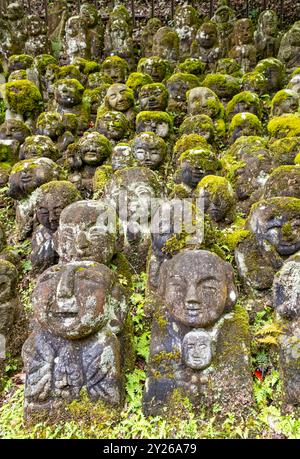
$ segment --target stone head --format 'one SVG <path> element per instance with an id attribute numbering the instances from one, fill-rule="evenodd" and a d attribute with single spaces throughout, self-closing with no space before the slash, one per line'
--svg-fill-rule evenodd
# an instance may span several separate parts
<path id="1" fill-rule="evenodd" d="M 63 209 L 72 203 L 81 199 L 81 197 L 75 185 L 67 181 L 62 180 L 60 181 L 51 181 L 43 185 L 37 190 L 36 213 L 37 221 L 50 232 L 54 232 L 58 229 L 60 216 Z"/>
<path id="2" fill-rule="evenodd" d="M 101 66 L 101 71 L 109 76 L 113 81 L 113 83 L 125 83 L 128 77 L 129 72 L 129 68 L 127 62 L 123 59 L 117 56 L 111 56 L 106 58 L 103 62 Z"/>
<path id="3" fill-rule="evenodd" d="M 214 254 L 204 250 L 187 250 L 177 254 L 170 260 L 165 261 L 161 267 L 159 279 L 159 284 L 158 293 L 159 297 L 175 321 L 192 328 L 204 328 L 212 326 L 225 312 L 229 312 L 236 302 L 237 296 L 237 292 L 234 281 L 234 275 L 232 267 Z"/>
<path id="4" fill-rule="evenodd" d="M 208 175 L 202 179 L 197 186 L 196 192 L 198 196 L 203 197 L 204 201 L 204 207 L 205 211 L 210 217 L 213 221 L 218 222 L 224 220 L 235 204 L 236 201 L 235 194 L 230 183 L 226 178 L 212 175 Z"/>
<path id="5" fill-rule="evenodd" d="M 237 46 L 242 45 L 251 44 L 253 40 L 253 25 L 250 19 L 246 18 L 244 18 L 236 21 L 234 25 L 233 33 L 234 37 L 234 40 Z"/>
<path id="6" fill-rule="evenodd" d="M 112 149 L 109 140 L 103 135 L 97 132 L 87 132 L 78 140 L 77 146 L 81 162 L 84 164 L 95 167 L 100 165 L 110 156 Z"/>
<path id="7" fill-rule="evenodd" d="M 124 292 L 118 282 L 115 274 L 104 265 L 95 262 L 83 261 L 57 265 L 48 269 L 39 277 L 32 295 L 32 301 L 36 317 L 41 326 L 54 334 L 66 339 L 73 340 L 80 339 L 95 333 L 110 323 L 112 327 L 119 325 L 126 316 L 126 302 Z"/>
<path id="8" fill-rule="evenodd" d="M 127 143 L 120 143 L 113 147 L 111 158 L 111 162 L 112 168 L 114 172 L 120 169 L 133 166 L 133 159 L 131 146 Z"/>
<path id="9" fill-rule="evenodd" d="M 22 160 L 41 157 L 50 159 L 56 161 L 59 157 L 59 152 L 55 144 L 51 139 L 51 138 L 45 135 L 35 135 L 27 137 L 23 144 L 21 145 L 19 153 L 19 159 Z"/>
<path id="10" fill-rule="evenodd" d="M 62 115 L 57 112 L 43 112 L 38 117 L 36 126 L 37 130 L 37 134 L 50 137 L 54 142 L 63 134 L 64 130 L 62 119 Z"/>
<path id="11" fill-rule="evenodd" d="M 72 79 L 60 79 L 55 84 L 55 99 L 58 104 L 64 107 L 72 107 L 77 105 L 81 103 L 83 95 L 84 88 L 78 80 Z"/>
<path id="12" fill-rule="evenodd" d="M 137 162 L 139 166 L 149 167 L 151 169 L 157 169 L 161 165 L 164 160 L 166 156 L 167 148 L 166 144 L 163 139 L 152 132 L 143 132 L 135 137 L 132 143 L 132 150 L 133 156 Z"/>
<path id="13" fill-rule="evenodd" d="M 84 260 L 93 261 L 106 264 L 112 259 L 113 255 L 117 252 L 118 236 L 117 232 L 118 228 L 114 209 L 106 203 L 98 201 L 87 200 L 73 203 L 66 207 L 61 213 L 60 218 L 59 227 L 55 235 L 55 245 L 61 262 L 80 261 Z"/>
<path id="14" fill-rule="evenodd" d="M 50 159 L 41 157 L 43 158 L 38 158 L 20 161 L 13 166 L 9 179 L 9 186 L 8 195 L 15 199 L 20 199 L 28 197 L 35 189 L 47 182 L 54 180 L 59 180 L 63 175 L 62 169 Z"/>
<path id="15" fill-rule="evenodd" d="M 208 49 L 214 47 L 218 42 L 218 37 L 217 28 L 215 24 L 211 22 L 204 22 L 200 27 L 197 32 L 196 39 L 202 48 Z"/>
<path id="16" fill-rule="evenodd" d="M 277 197 L 264 200 L 253 205 L 248 219 L 247 226 L 256 236 L 259 241 L 265 241 L 272 245 L 281 256 L 288 256 L 293 254 L 300 249 L 300 221 L 299 214 L 300 199 L 289 197 Z"/>
<path id="17" fill-rule="evenodd" d="M 153 83 L 151 84 L 143 85 L 139 93 L 139 99 L 141 111 L 165 111 L 167 107 L 168 103 L 168 91 L 164 85 L 160 83 Z"/>
<path id="18" fill-rule="evenodd" d="M 122 112 L 114 111 L 108 111 L 97 116 L 96 128 L 98 132 L 106 137 L 110 140 L 117 141 L 121 140 L 128 135 L 129 127 L 129 123 L 126 117 Z"/>
<path id="19" fill-rule="evenodd" d="M 270 37 L 276 36 L 278 27 L 278 18 L 276 12 L 272 10 L 265 10 L 259 15 L 258 22 L 258 29 L 260 29 L 264 35 L 266 35 Z"/>
<path id="20" fill-rule="evenodd" d="M 204 114 L 214 119 L 220 115 L 221 109 L 220 101 L 218 97 L 211 89 L 203 87 L 197 87 L 192 89 L 187 93 L 188 107 L 188 115 L 195 115 Z"/>
<path id="21" fill-rule="evenodd" d="M 202 148 L 197 149 L 190 149 L 180 155 L 178 162 L 178 164 L 176 180 L 185 184 L 191 188 L 195 188 L 202 178 L 207 175 L 212 174 L 219 169 L 220 165 L 212 151 L 208 149 Z"/>
<path id="22" fill-rule="evenodd" d="M 176 62 L 179 57 L 179 38 L 176 32 L 172 28 L 168 27 L 161 27 L 155 34 L 153 38 L 153 46 L 152 51 L 154 56 L 158 56 L 164 59 L 168 59 L 172 62 Z"/>
<path id="23" fill-rule="evenodd" d="M 192 331 L 191 331 L 184 336 L 182 343 L 182 358 L 185 365 L 195 370 L 201 370 L 207 368 L 211 363 L 213 355 L 212 343 L 212 339 L 209 333 L 204 330 L 197 329 Z"/>
<path id="24" fill-rule="evenodd" d="M 16 267 L 11 263 L 5 260 L 0 259 L 0 287 L 1 285 L 0 294 L 0 304 L 6 302 L 10 300 L 16 296 L 16 292 L 17 282 L 18 276 Z"/>
<path id="25" fill-rule="evenodd" d="M 164 139 L 170 136 L 173 130 L 172 120 L 170 116 L 166 112 L 156 111 L 143 111 L 138 114 L 136 118 L 136 133 L 147 132 L 152 132 Z"/>
<path id="26" fill-rule="evenodd" d="M 17 140 L 21 145 L 30 134 L 30 130 L 29 129 L 25 123 L 19 120 L 15 119 L 9 119 L 0 125 L 0 139 L 3 140 Z"/>
<path id="27" fill-rule="evenodd" d="M 117 83 L 119 84 L 114 84 L 110 86 L 107 92 L 105 99 L 105 103 L 109 110 L 114 110 L 124 112 L 133 107 L 134 105 L 134 94 L 132 90 L 124 84 Z"/>
<path id="28" fill-rule="evenodd" d="M 138 66 L 137 70 L 140 72 L 150 75 L 154 82 L 159 83 L 157 82 L 161 82 L 165 79 L 167 72 L 167 65 L 165 60 L 158 56 L 152 56 L 154 57 L 143 58 L 140 60 Z"/>

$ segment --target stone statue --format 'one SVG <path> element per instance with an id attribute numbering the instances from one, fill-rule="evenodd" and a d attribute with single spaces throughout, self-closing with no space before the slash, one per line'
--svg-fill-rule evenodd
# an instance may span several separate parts
<path id="1" fill-rule="evenodd" d="M 121 357 L 121 345 L 119 336 L 123 328 L 127 313 L 126 294 L 118 282 L 117 277 L 109 268 L 98 263 L 85 261 L 56 265 L 45 271 L 39 278 L 32 297 L 36 323 L 33 331 L 25 343 L 22 351 L 26 375 L 25 392 L 25 418 L 34 420 L 58 415 L 69 402 L 79 398 L 81 389 L 85 388 L 92 401 L 102 401 L 108 410 L 121 405 L 123 398 L 123 365 Z"/>
<path id="2" fill-rule="evenodd" d="M 37 56 L 41 54 L 45 54 L 49 52 L 49 44 L 47 34 L 47 27 L 44 21 L 37 15 L 28 15 L 26 18 L 26 29 L 28 37 L 25 43 L 25 52 L 30 55 Z"/>
<path id="3" fill-rule="evenodd" d="M 151 132 L 143 132 L 143 133 L 136 135 L 132 142 L 132 153 L 135 160 L 138 166 L 147 167 L 153 170 L 159 169 L 166 158 L 167 148 L 166 144 L 162 138 Z"/>
<path id="4" fill-rule="evenodd" d="M 160 57 L 160 58 L 168 60 L 174 66 L 179 59 L 179 38 L 175 30 L 169 27 L 161 27 L 156 33 L 153 38 L 153 42 L 152 55 Z"/>
<path id="5" fill-rule="evenodd" d="M 33 233 L 31 240 L 31 260 L 33 272 L 39 274 L 49 267 L 58 262 L 58 255 L 54 248 L 53 236 L 58 228 L 60 215 L 64 208 L 73 202 L 78 201 L 81 197 L 76 188 L 73 184 L 67 181 L 62 180 L 60 181 L 51 181 L 38 188 L 36 194 L 37 194 L 35 210 L 35 215 L 39 225 Z"/>
<path id="6" fill-rule="evenodd" d="M 292 73 L 296 68 L 300 67 L 300 54 L 299 50 L 300 46 L 300 25 L 298 21 L 283 35 L 281 42 L 278 54 L 278 59 L 282 61 L 286 68 L 288 73 Z"/>
<path id="7" fill-rule="evenodd" d="M 206 66 L 206 71 L 212 72 L 215 70 L 217 61 L 224 55 L 224 50 L 218 40 L 218 33 L 217 28 L 215 23 L 211 22 L 204 22 L 200 27 L 197 32 L 195 39 L 191 46 L 191 57 L 197 58 L 201 60 Z"/>
<path id="8" fill-rule="evenodd" d="M 162 264 L 160 271 L 155 313 L 153 321 L 146 383 L 143 398 L 143 409 L 146 415 L 162 415 L 167 416 L 170 412 L 175 414 L 179 397 L 189 399 L 196 413 L 205 406 L 210 407 L 217 399 L 222 404 L 231 400 L 230 409 L 239 411 L 240 405 L 236 398 L 243 397 L 251 404 L 251 376 L 248 355 L 248 336 L 247 326 L 237 336 L 236 331 L 239 327 L 239 320 L 237 310 L 233 310 L 238 295 L 234 282 L 233 270 L 230 265 L 214 254 L 203 250 L 184 250 Z M 247 323 L 247 314 L 242 312 L 243 320 Z M 232 391 L 233 377 L 235 381 L 234 397 Z"/>
<path id="9" fill-rule="evenodd" d="M 158 18 L 152 18 L 147 21 L 147 22 L 146 26 L 142 28 L 141 35 L 140 44 L 141 42 L 141 55 L 144 57 L 148 57 L 152 56 L 153 38 L 156 32 L 162 27 L 162 23 L 160 19 Z"/>
<path id="10" fill-rule="evenodd" d="M 276 12 L 272 10 L 265 10 L 259 15 L 257 29 L 254 33 L 254 40 L 258 54 L 259 58 L 263 59 L 271 57 L 276 57 L 278 53 L 281 39 L 282 35 L 278 29 L 278 18 Z"/>
<path id="11" fill-rule="evenodd" d="M 200 20 L 197 10 L 191 6 L 186 4 L 178 7 L 175 12 L 174 19 L 174 28 L 179 38 L 179 44 L 180 56 L 181 60 L 190 57 L 190 51 L 191 45 L 196 35 Z"/>
<path id="12" fill-rule="evenodd" d="M 125 115 L 121 112 L 117 111 L 102 111 L 97 115 L 96 124 L 96 128 L 98 132 L 106 137 L 111 143 L 113 145 L 128 138 L 130 134 L 130 128 L 128 120 Z"/>
<path id="13" fill-rule="evenodd" d="M 252 23 L 250 19 L 244 18 L 245 19 L 240 19 L 235 23 L 233 33 L 233 41 L 234 45 L 231 49 L 229 53 L 229 57 L 236 59 L 244 73 L 251 71 L 255 67 L 257 59 L 257 52 L 253 40 L 253 36 L 254 32 Z"/>

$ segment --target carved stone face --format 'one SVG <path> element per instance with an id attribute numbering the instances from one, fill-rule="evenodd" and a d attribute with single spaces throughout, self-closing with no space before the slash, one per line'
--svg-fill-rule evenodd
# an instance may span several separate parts
<path id="1" fill-rule="evenodd" d="M 64 129 L 62 122 L 62 117 L 59 113 L 55 112 L 44 112 L 39 115 L 37 122 L 37 132 L 38 134 L 50 137 L 53 141 L 57 140 L 60 135 L 62 135 Z"/>
<path id="2" fill-rule="evenodd" d="M 38 157 L 49 158 L 54 161 L 58 160 L 59 154 L 58 149 L 53 141 L 48 136 L 40 135 L 28 136 L 25 141 L 22 145 L 20 149 L 19 156 L 20 160 L 30 159 L 31 158 Z"/>
<path id="3" fill-rule="evenodd" d="M 251 20 L 249 19 L 244 18 L 239 20 L 235 23 L 234 30 L 235 41 L 237 45 L 243 45 L 252 43 L 253 39 L 253 28 Z"/>
<path id="4" fill-rule="evenodd" d="M 159 293 L 162 300 L 175 320 L 189 327 L 208 327 L 215 323 L 221 316 L 227 307 L 234 305 L 237 297 L 236 290 L 233 281 L 233 272 L 231 266 L 212 253 L 200 250 L 182 252 L 176 255 L 170 260 L 168 260 L 162 265 L 159 280 Z"/>
<path id="5" fill-rule="evenodd" d="M 97 132 L 92 132 L 90 133 L 86 133 L 79 141 L 77 145 L 78 147 L 80 156 L 84 164 L 95 167 L 101 165 L 104 161 L 111 153 L 111 148 L 109 143 L 106 138 Z"/>
<path id="6" fill-rule="evenodd" d="M 229 182 L 223 177 L 208 175 L 200 182 L 198 186 L 196 191 L 198 196 L 203 197 L 204 201 L 204 208 L 206 213 L 210 216 L 212 220 L 217 222 L 221 221 L 225 219 L 228 213 L 232 208 L 235 202 L 235 197 L 234 192 Z"/>
<path id="7" fill-rule="evenodd" d="M 30 135 L 30 132 L 28 128 L 22 121 L 15 119 L 11 119 L 6 121 L 0 126 L 0 139 L 7 140 L 15 140 L 19 142 L 20 144 L 24 142 L 26 138 L 26 137 Z"/>
<path id="8" fill-rule="evenodd" d="M 139 99 L 140 105 L 142 111 L 165 111 L 167 107 L 168 99 L 168 94 L 166 89 L 160 84 L 154 84 L 156 83 L 152 84 L 146 85 L 141 88 L 139 95 Z"/>
<path id="9" fill-rule="evenodd" d="M 188 5 L 184 5 L 184 6 L 178 8 L 178 9 L 175 14 L 174 19 L 176 29 L 177 28 L 181 28 L 185 26 L 190 27 L 192 27 L 195 23 L 195 15 L 197 15 L 197 13 L 194 9 L 194 8 Z"/>
<path id="10" fill-rule="evenodd" d="M 297 113 L 299 106 L 299 97 L 297 93 L 288 89 L 280 91 L 274 96 L 272 103 L 272 111 L 271 109 L 272 116 L 280 116 L 284 114 L 291 113 Z"/>
<path id="11" fill-rule="evenodd" d="M 106 102 L 109 108 L 109 109 L 123 112 L 131 108 L 134 104 L 134 99 L 133 92 L 124 84 L 114 84 L 108 88 L 106 98 Z"/>
<path id="12" fill-rule="evenodd" d="M 192 149 L 185 152 L 180 156 L 179 161 L 176 180 L 185 184 L 191 188 L 195 188 L 201 179 L 206 175 L 211 174 L 219 168 L 218 163 L 215 158 L 213 154 L 209 150 L 203 149 Z"/>
<path id="13" fill-rule="evenodd" d="M 276 36 L 277 32 L 278 21 L 277 16 L 275 12 L 271 10 L 266 10 L 261 13 L 258 21 L 258 25 L 263 34 L 270 37 Z"/>
<path id="14" fill-rule="evenodd" d="M 64 79 L 57 82 L 55 92 L 55 98 L 58 104 L 64 107 L 72 107 L 81 103 L 84 89 L 77 80 L 68 79 Z"/>
<path id="15" fill-rule="evenodd" d="M 116 145 L 113 149 L 111 159 L 111 163 L 113 170 L 114 171 L 128 167 L 132 166 L 133 160 L 132 156 L 131 147 L 128 145 L 123 144 L 125 145 Z"/>
<path id="16" fill-rule="evenodd" d="M 13 298 L 16 294 L 17 275 L 17 271 L 15 267 L 10 262 L 0 259 L 0 304 L 8 301 Z"/>
<path id="17" fill-rule="evenodd" d="M 153 132 L 158 136 L 162 138 L 167 138 L 170 133 L 170 125 L 171 121 L 167 120 L 164 112 L 162 116 L 156 116 L 152 114 L 154 113 L 148 112 L 140 112 L 137 117 L 136 122 L 136 133 L 147 132 Z M 156 114 L 163 113 L 161 112 L 153 112 Z"/>
<path id="18" fill-rule="evenodd" d="M 94 6 L 87 3 L 83 3 L 85 4 L 81 5 L 80 12 L 80 17 L 84 24 L 89 28 L 91 28 L 96 25 L 98 21 L 98 17 L 96 8 L 94 8 Z"/>
<path id="19" fill-rule="evenodd" d="M 57 251 L 62 262 L 88 260 L 106 264 L 110 261 L 116 250 L 116 229 L 113 224 L 116 224 L 115 215 L 111 207 L 101 202 L 95 201 L 79 201 L 68 206 L 61 212 L 59 227 L 56 234 L 56 239 Z"/>
<path id="20" fill-rule="evenodd" d="M 211 23 L 204 23 L 199 29 L 196 36 L 196 39 L 202 48 L 208 49 L 211 48 L 216 45 L 218 40 L 217 31 L 215 24 Z"/>
<path id="21" fill-rule="evenodd" d="M 114 60 L 108 60 L 110 59 L 106 60 L 105 60 L 102 66 L 102 71 L 110 77 L 114 83 L 123 83 L 126 81 L 127 77 L 128 70 L 126 66 L 126 62 L 118 62 Z"/>
<path id="22" fill-rule="evenodd" d="M 55 265 L 47 270 L 39 277 L 32 298 L 36 318 L 42 326 L 55 334 L 67 339 L 80 339 L 98 331 L 114 316 L 113 310 L 116 306 L 118 301 L 120 307 L 124 306 L 124 298 L 119 287 L 116 283 L 113 272 L 103 265 L 91 262 L 73 263 Z"/>
<path id="23" fill-rule="evenodd" d="M 166 66 L 163 60 L 164 59 L 156 58 L 147 58 L 143 64 L 143 72 L 151 76 L 154 82 L 159 82 L 163 81 L 166 75 Z"/>
<path id="24" fill-rule="evenodd" d="M 13 167 L 9 179 L 9 190 L 8 192 L 10 196 L 16 199 L 26 197 L 41 185 L 52 180 L 58 179 L 61 175 L 61 169 L 51 160 L 47 158 L 36 158 L 38 159 L 25 160 L 18 163 Z"/>
<path id="25" fill-rule="evenodd" d="M 299 282 L 300 276 L 300 261 L 299 256 L 296 256 L 284 263 L 284 265 L 276 275 L 273 284 L 273 305 L 277 312 L 284 318 L 291 320 L 299 318 L 300 314 L 300 286 Z"/>
<path id="26" fill-rule="evenodd" d="M 249 218 L 249 226 L 259 240 L 268 241 L 276 250 L 282 256 L 286 256 L 291 255 L 300 249 L 300 225 L 299 210 L 300 200 L 296 198 L 285 197 L 267 199 L 261 203 L 254 207 Z"/>
<path id="27" fill-rule="evenodd" d="M 62 210 L 71 203 L 80 199 L 80 196 L 76 188 L 72 183 L 64 181 L 52 181 L 39 188 L 36 209 L 36 216 L 39 223 L 51 232 L 55 232 L 59 225 L 59 220 Z"/>
<path id="28" fill-rule="evenodd" d="M 212 359 L 212 346 L 210 334 L 203 330 L 195 330 L 190 332 L 185 335 L 182 344 L 182 357 L 185 364 L 192 369 L 199 370 L 207 368 L 210 364 Z"/>
<path id="29" fill-rule="evenodd" d="M 137 161 L 139 166 L 149 167 L 151 169 L 157 169 L 164 159 L 166 154 L 166 144 L 161 138 L 150 132 L 148 133 L 143 133 L 135 137 L 132 149 L 133 155 Z"/>
<path id="30" fill-rule="evenodd" d="M 216 94 L 208 88 L 201 87 L 197 88 L 194 88 L 189 91 L 188 96 L 188 114 L 193 115 L 204 114 L 212 118 L 216 117 L 220 111 L 220 103 L 218 98 Z"/>
<path id="31" fill-rule="evenodd" d="M 97 130 L 102 134 L 108 138 L 109 140 L 113 140 L 117 141 L 123 139 L 127 134 L 129 126 L 128 121 L 125 115 L 121 112 L 113 111 L 109 111 L 100 116 L 97 120 Z"/>
<path id="32" fill-rule="evenodd" d="M 179 39 L 177 34 L 172 28 L 168 27 L 161 27 L 156 33 L 153 38 L 153 46 L 152 51 L 154 56 L 158 56 L 164 59 L 167 59 L 173 62 L 177 61 L 179 54 Z"/>

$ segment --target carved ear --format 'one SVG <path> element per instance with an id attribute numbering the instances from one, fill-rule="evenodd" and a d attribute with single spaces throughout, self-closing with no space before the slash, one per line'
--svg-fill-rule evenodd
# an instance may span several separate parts
<path id="1" fill-rule="evenodd" d="M 236 303 L 238 295 L 238 293 L 237 288 L 235 284 L 234 273 L 232 266 L 228 263 L 226 261 L 226 265 L 225 267 L 226 271 L 227 291 L 227 296 L 226 303 L 224 311 L 226 312 L 230 312 Z"/>

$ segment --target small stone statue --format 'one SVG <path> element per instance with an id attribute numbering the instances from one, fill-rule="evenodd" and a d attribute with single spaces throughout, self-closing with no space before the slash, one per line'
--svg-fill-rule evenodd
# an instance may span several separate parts
<path id="1" fill-rule="evenodd" d="M 252 23 L 250 19 L 244 18 L 245 19 L 240 19 L 235 23 L 233 33 L 233 39 L 234 45 L 231 49 L 229 53 L 229 57 L 237 60 L 240 65 L 243 72 L 245 73 L 251 71 L 255 67 L 257 59 L 257 52 L 253 40 L 253 36 L 254 32 Z"/>
<path id="2" fill-rule="evenodd" d="M 41 54 L 47 54 L 49 51 L 49 44 L 47 36 L 47 27 L 45 23 L 39 16 L 35 15 L 28 15 L 26 19 L 26 28 L 28 37 L 25 43 L 25 52 L 32 56 L 37 56 Z"/>
<path id="3" fill-rule="evenodd" d="M 147 167 L 150 169 L 155 170 L 160 168 L 165 159 L 167 151 L 167 147 L 166 144 L 162 138 L 151 132 L 143 132 L 143 133 L 136 135 L 132 142 L 132 152 L 133 156 L 136 161 L 138 166 Z"/>
<path id="4" fill-rule="evenodd" d="M 273 284 L 273 305 L 278 315 L 282 331 L 278 338 L 279 350 L 279 359 L 283 384 L 284 400 L 286 407 L 290 406 L 299 408 L 300 402 L 300 392 L 299 388 L 300 374 L 299 364 L 300 340 L 300 285 L 299 281 L 300 277 L 300 261 L 299 254 L 296 255 L 287 260 L 275 276 Z"/>
<path id="5" fill-rule="evenodd" d="M 263 59 L 271 57 L 276 57 L 278 53 L 281 39 L 282 36 L 278 29 L 278 18 L 276 12 L 272 10 L 264 10 L 259 16 L 258 20 L 257 29 L 254 33 L 254 40 L 258 54 L 259 58 Z"/>
<path id="6" fill-rule="evenodd" d="M 147 21 L 147 22 L 146 26 L 142 28 L 141 35 L 141 55 L 144 57 L 148 57 L 152 56 L 153 38 L 156 32 L 162 27 L 162 23 L 160 19 L 158 18 L 152 18 Z"/>
<path id="7" fill-rule="evenodd" d="M 280 46 L 278 54 L 278 59 L 282 61 L 286 68 L 288 73 L 292 73 L 296 68 L 300 67 L 300 25 L 298 21 L 283 35 Z"/>
<path id="8" fill-rule="evenodd" d="M 211 20 L 213 22 L 216 24 L 218 32 L 218 37 L 219 41 L 224 49 L 228 52 L 231 48 L 232 44 L 232 34 L 234 26 L 235 20 L 236 20 L 235 13 L 229 6 L 225 5 L 221 5 L 221 6 L 217 8 Z"/>
<path id="9" fill-rule="evenodd" d="M 153 38 L 153 42 L 152 55 L 160 57 L 160 58 L 168 60 L 174 66 L 179 59 L 179 38 L 175 30 L 169 27 L 161 27 L 156 33 Z"/>
<path id="10" fill-rule="evenodd" d="M 73 184 L 67 181 L 62 180 L 60 181 L 51 181 L 38 188 L 36 202 L 35 215 L 39 225 L 35 230 L 32 236 L 31 243 L 31 255 L 30 257 L 34 274 L 39 274 L 49 267 L 58 262 L 58 255 L 54 248 L 53 236 L 58 228 L 60 215 L 64 208 L 73 202 L 78 201 L 81 197 L 76 188 Z"/>
<path id="11" fill-rule="evenodd" d="M 217 28 L 215 23 L 211 22 L 204 22 L 200 27 L 197 32 L 197 34 L 191 46 L 191 57 L 199 59 L 206 65 L 206 70 L 212 72 L 215 70 L 217 61 L 224 55 L 224 50 L 218 40 L 218 33 Z"/>
<path id="12" fill-rule="evenodd" d="M 104 42 L 104 28 L 101 17 L 99 15 L 96 7 L 87 1 L 86 1 L 81 4 L 79 15 L 82 22 L 87 32 L 87 38 L 89 45 L 88 58 L 98 60 L 101 58 L 103 52 Z"/>
<path id="13" fill-rule="evenodd" d="M 276 197 L 260 201 L 253 205 L 245 228 L 250 231 L 249 236 L 237 245 L 235 253 L 235 257 L 239 273 L 245 285 L 253 289 L 260 290 L 264 290 L 269 289 L 272 285 L 274 275 L 280 268 L 287 257 L 296 253 L 300 248 L 300 238 L 299 211 L 300 199 L 289 197 Z"/>
<path id="14" fill-rule="evenodd" d="M 88 197 L 92 195 L 92 181 L 96 168 L 101 165 L 111 154 L 112 149 L 109 140 L 104 136 L 97 132 L 86 132 L 79 140 L 76 144 L 71 144 L 65 154 L 66 160 L 66 164 L 71 171 L 68 179 L 72 182 L 77 184 L 76 185 L 81 192 L 83 196 Z"/>
<path id="15" fill-rule="evenodd" d="M 165 111 L 167 107 L 168 103 L 168 98 L 169 96 L 168 91 L 165 86 L 161 83 L 150 83 L 152 84 L 147 84 L 142 87 L 139 93 L 139 102 L 141 111 Z"/>
<path id="16" fill-rule="evenodd" d="M 134 95 L 133 91 L 129 87 L 124 84 L 117 83 L 110 86 L 105 97 L 105 106 L 108 111 L 119 111 L 125 114 L 131 126 L 134 127 L 135 123 L 136 111 L 134 105 Z"/>
<path id="17" fill-rule="evenodd" d="M 25 419 L 30 420 L 65 416 L 64 407 L 73 400 L 80 398 L 81 389 L 85 388 L 92 401 L 102 401 L 108 410 L 121 405 L 123 398 L 123 366 L 121 355 L 120 335 L 126 319 L 127 311 L 125 292 L 118 282 L 117 277 L 109 268 L 98 263 L 85 261 L 56 265 L 45 271 L 38 279 L 32 298 L 36 323 L 33 331 L 25 343 L 22 351 L 26 375 L 25 392 Z"/>
<path id="18" fill-rule="evenodd" d="M 174 28 L 179 38 L 179 44 L 180 56 L 181 60 L 190 57 L 190 51 L 191 45 L 196 35 L 200 20 L 198 13 L 192 6 L 186 4 L 178 7 L 175 12 L 174 19 Z"/>
<path id="19" fill-rule="evenodd" d="M 74 261 L 94 261 L 99 263 L 108 264 L 121 246 L 118 231 L 116 216 L 113 208 L 106 203 L 98 201 L 87 200 L 85 201 L 79 201 L 69 205 L 61 213 L 59 226 L 55 236 L 55 246 L 62 263 Z"/>
<path id="20" fill-rule="evenodd" d="M 184 250 L 162 264 L 160 271 L 155 313 L 153 322 L 146 382 L 143 399 L 143 410 L 146 415 L 162 415 L 175 414 L 178 407 L 178 400 L 188 398 L 197 413 L 205 406 L 209 408 L 217 401 L 226 405 L 230 401 L 231 410 L 238 412 L 240 408 L 239 397 L 251 404 L 252 396 L 248 342 L 249 334 L 247 326 L 241 331 L 237 309 L 233 309 L 237 298 L 232 267 L 213 253 L 202 250 Z M 247 314 L 241 310 L 243 323 L 247 324 Z M 235 390 L 233 395 L 232 390 L 233 379 Z"/>
<path id="21" fill-rule="evenodd" d="M 125 115 L 121 112 L 115 111 L 102 111 L 97 115 L 96 124 L 96 128 L 98 132 L 104 136 L 110 141 L 112 145 L 125 140 L 129 138 L 130 132 L 129 128 L 130 128 L 128 120 Z"/>

